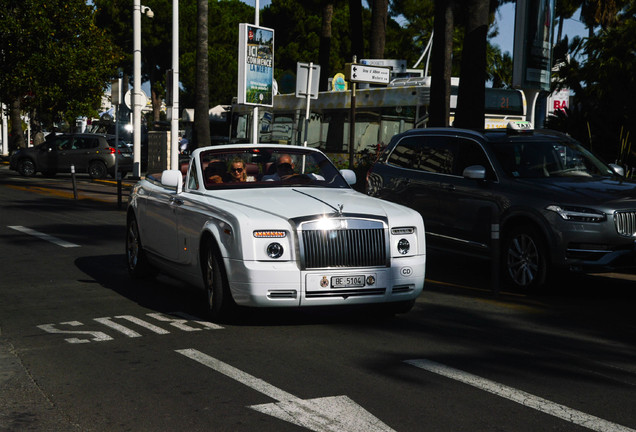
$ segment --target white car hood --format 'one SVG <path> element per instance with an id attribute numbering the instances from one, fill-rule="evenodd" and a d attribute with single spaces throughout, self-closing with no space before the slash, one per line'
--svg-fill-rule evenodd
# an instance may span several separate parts
<path id="1" fill-rule="evenodd" d="M 410 209 L 390 202 L 370 197 L 350 189 L 311 188 L 305 187 L 292 187 L 288 188 L 278 188 L 218 191 L 214 193 L 214 197 L 226 201 L 226 206 L 234 205 L 251 209 L 248 214 L 253 215 L 256 210 L 287 219 L 291 219 L 315 215 L 326 215 L 339 213 L 340 208 L 343 215 L 373 215 L 377 216 L 400 215 L 406 215 L 412 212 Z M 210 203 L 223 207 L 224 205 L 212 197 Z"/>

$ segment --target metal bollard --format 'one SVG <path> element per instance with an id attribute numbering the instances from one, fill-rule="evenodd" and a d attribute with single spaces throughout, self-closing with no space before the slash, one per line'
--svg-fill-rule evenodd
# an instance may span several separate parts
<path id="1" fill-rule="evenodd" d="M 116 174 L 117 182 L 117 201 L 118 209 L 121 209 L 122 205 L 122 179 L 121 172 L 117 172 Z"/>
<path id="2" fill-rule="evenodd" d="M 77 200 L 78 198 L 77 190 L 77 186 L 75 172 L 75 166 L 73 165 L 71 165 L 71 172 L 73 191 L 74 199 Z"/>
<path id="3" fill-rule="evenodd" d="M 500 227 L 497 212 L 497 208 L 495 207 L 492 212 L 491 235 L 491 286 L 492 292 L 495 296 L 499 296 L 500 286 L 500 262 L 501 258 L 500 253 Z"/>

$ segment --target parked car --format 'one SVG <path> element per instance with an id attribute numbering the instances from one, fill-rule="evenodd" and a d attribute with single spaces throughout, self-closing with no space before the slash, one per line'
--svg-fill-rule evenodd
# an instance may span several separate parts
<path id="1" fill-rule="evenodd" d="M 103 179 L 109 174 L 115 178 L 115 135 L 85 134 L 49 134 L 43 144 L 18 150 L 10 157 L 10 168 L 25 176 L 32 176 L 39 172 L 49 176 L 59 173 L 70 173 L 73 165 L 76 173 L 88 173 L 92 179 Z M 118 169 L 124 177 L 133 168 L 133 155 L 132 148 L 124 141 L 120 140 L 118 148 Z"/>
<path id="2" fill-rule="evenodd" d="M 395 136 L 368 173 L 366 189 L 369 195 L 406 205 L 418 211 L 426 223 L 428 248 L 491 259 L 499 244 L 503 280 L 518 289 L 529 290 L 543 286 L 550 271 L 561 269 L 584 271 L 605 271 L 634 266 L 636 233 L 636 183 L 625 179 L 617 167 L 607 165 L 571 138 L 558 132 L 527 129 L 527 123 L 509 125 L 509 129 L 480 132 L 451 128 L 414 129 Z"/>
<path id="3" fill-rule="evenodd" d="M 260 307 L 293 307 L 368 304 L 383 304 L 393 312 L 407 312 L 423 289 L 425 273 L 425 233 L 421 216 L 415 210 L 354 191 L 349 185 L 356 182 L 353 171 L 337 169 L 323 153 L 315 149 L 293 146 L 240 144 L 199 148 L 193 152 L 183 170 L 168 170 L 156 175 L 148 175 L 133 187 L 128 205 L 126 247 L 128 270 L 133 277 L 149 276 L 160 270 L 201 289 L 205 296 L 205 308 L 212 320 L 228 318 L 236 305 Z M 248 179 L 241 182 L 230 181 L 233 177 Z M 245 169 L 247 176 L 237 176 Z M 230 169 L 237 171 L 230 177 Z"/>

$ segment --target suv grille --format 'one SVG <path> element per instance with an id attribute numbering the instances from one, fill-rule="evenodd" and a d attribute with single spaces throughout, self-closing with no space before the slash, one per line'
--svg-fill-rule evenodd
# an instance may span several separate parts
<path id="1" fill-rule="evenodd" d="M 636 211 L 617 211 L 614 216 L 614 220 L 617 231 L 619 235 L 629 237 L 636 237 Z"/>
<path id="2" fill-rule="evenodd" d="M 302 265 L 303 269 L 337 267 L 361 267 L 388 266 L 388 255 L 386 238 L 387 233 L 382 222 L 376 221 L 345 219 L 330 219 L 330 225 L 339 225 L 325 229 L 316 229 L 320 223 L 315 222 L 303 223 L 299 238 L 300 242 Z"/>

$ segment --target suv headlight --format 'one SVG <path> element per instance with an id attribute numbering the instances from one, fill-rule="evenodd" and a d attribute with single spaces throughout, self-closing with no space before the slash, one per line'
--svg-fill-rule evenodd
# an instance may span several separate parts
<path id="1" fill-rule="evenodd" d="M 585 208 L 573 207 L 563 207 L 556 205 L 550 205 L 545 209 L 555 212 L 565 220 L 579 222 L 601 222 L 606 220 L 606 215 L 600 211 Z"/>

